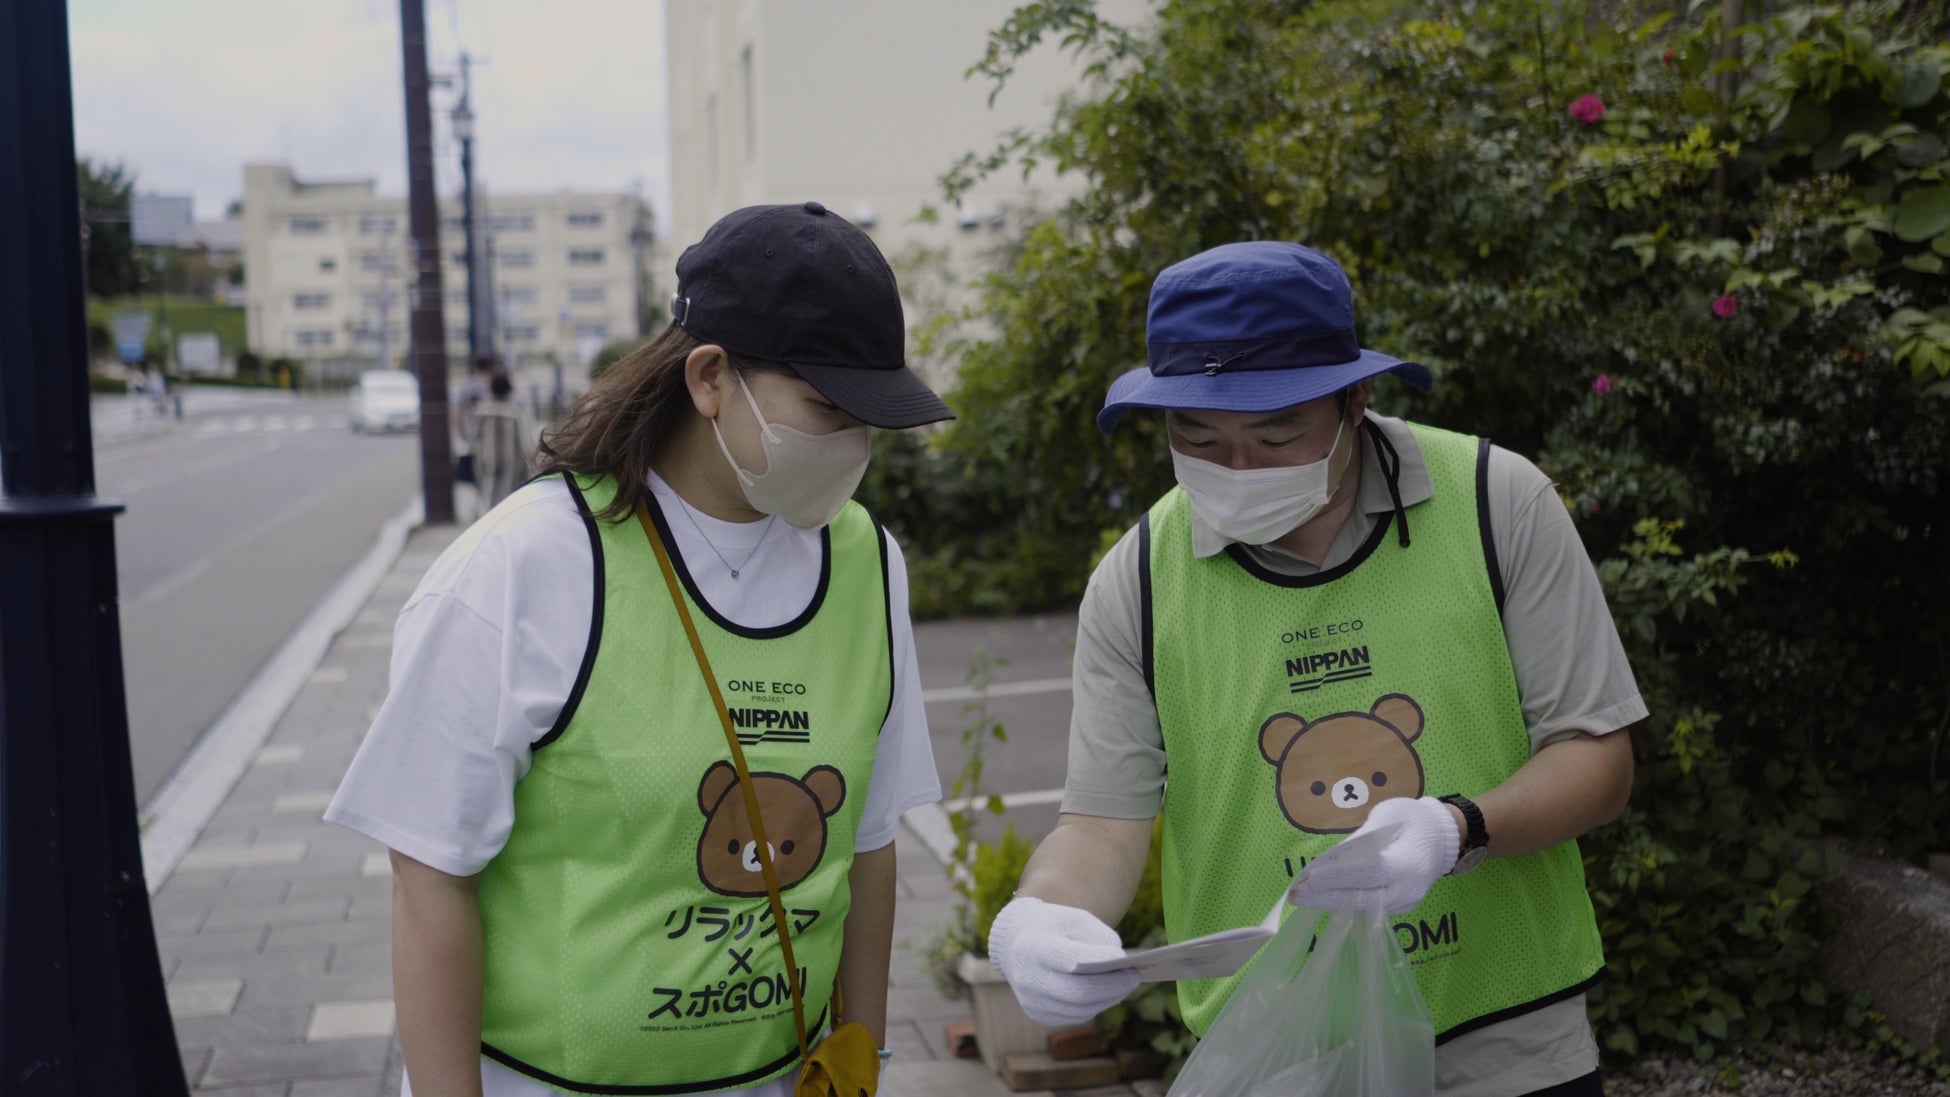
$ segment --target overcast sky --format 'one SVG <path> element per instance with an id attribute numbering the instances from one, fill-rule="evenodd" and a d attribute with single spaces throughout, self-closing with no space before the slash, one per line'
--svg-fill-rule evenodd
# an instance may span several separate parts
<path id="1" fill-rule="evenodd" d="M 199 220 L 215 219 L 241 194 L 244 163 L 287 162 L 302 180 L 374 177 L 382 193 L 404 196 L 406 177 L 398 0 L 69 0 L 78 155 L 124 164 L 136 173 L 140 191 L 193 195 Z M 473 97 L 477 120 L 476 169 L 492 191 L 636 191 L 652 203 L 660 230 L 668 211 L 667 131 L 662 2 L 655 0 L 426 0 L 429 62 L 435 72 L 453 72 L 462 46 L 477 57 Z M 458 152 L 445 123 L 455 93 L 434 89 L 437 185 L 444 195 L 458 191 Z"/>

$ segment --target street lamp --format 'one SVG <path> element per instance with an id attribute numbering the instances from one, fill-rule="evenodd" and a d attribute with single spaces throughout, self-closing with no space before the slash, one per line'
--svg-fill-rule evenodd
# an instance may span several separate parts
<path id="1" fill-rule="evenodd" d="M 468 277 L 468 342 L 470 363 L 477 363 L 487 351 L 483 335 L 487 308 L 486 285 L 476 243 L 475 191 L 473 167 L 473 141 L 475 134 L 475 116 L 471 108 L 471 58 L 463 52 L 460 59 L 460 98 L 450 113 L 451 132 L 461 147 L 461 165 L 463 181 L 462 205 L 464 244 L 463 261 Z"/>

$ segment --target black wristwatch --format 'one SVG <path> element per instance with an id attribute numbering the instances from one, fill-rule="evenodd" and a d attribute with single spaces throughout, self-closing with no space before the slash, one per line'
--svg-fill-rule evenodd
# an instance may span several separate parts
<path id="1" fill-rule="evenodd" d="M 1463 815 L 1467 826 L 1460 855 L 1448 874 L 1458 876 L 1466 874 L 1487 859 L 1489 837 L 1482 812 L 1474 802 L 1459 794 L 1450 794 L 1437 798 L 1442 802 L 1454 805 Z"/>

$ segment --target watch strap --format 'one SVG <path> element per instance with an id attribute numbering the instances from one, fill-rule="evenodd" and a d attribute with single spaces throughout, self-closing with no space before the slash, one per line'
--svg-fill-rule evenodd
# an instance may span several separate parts
<path id="1" fill-rule="evenodd" d="M 1458 858 L 1459 862 L 1475 850 L 1486 848 L 1489 841 L 1485 820 L 1480 808 L 1471 800 L 1460 794 L 1450 794 L 1437 798 L 1442 802 L 1454 805 L 1463 815 L 1466 825 L 1462 848 Z"/>

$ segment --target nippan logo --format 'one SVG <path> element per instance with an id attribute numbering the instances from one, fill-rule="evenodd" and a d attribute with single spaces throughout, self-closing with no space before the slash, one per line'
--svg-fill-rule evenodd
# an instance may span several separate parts
<path id="1" fill-rule="evenodd" d="M 1373 672 L 1372 661 L 1366 645 L 1337 651 L 1319 652 L 1287 659 L 1285 663 L 1285 672 L 1290 681 L 1290 692 L 1296 694 L 1311 692 L 1329 684 L 1355 680 L 1371 676 Z"/>
<path id="2" fill-rule="evenodd" d="M 733 722 L 740 730 L 739 739 L 741 744 L 749 746 L 767 742 L 810 743 L 810 719 L 808 711 L 745 707 L 728 709 Z M 744 729 L 755 729 L 749 732 Z"/>

